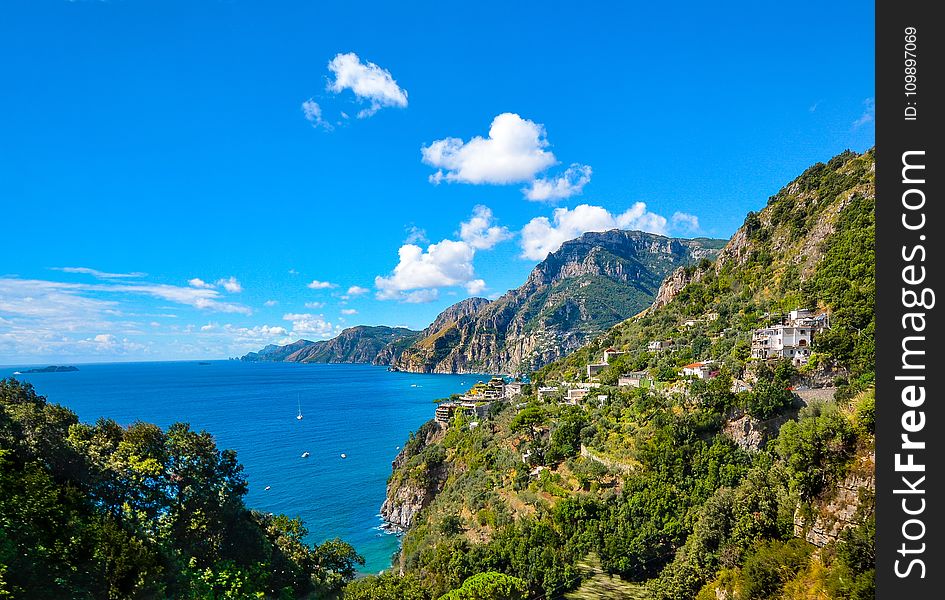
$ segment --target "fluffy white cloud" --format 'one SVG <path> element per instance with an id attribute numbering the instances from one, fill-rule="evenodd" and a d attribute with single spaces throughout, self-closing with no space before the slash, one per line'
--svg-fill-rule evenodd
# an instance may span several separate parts
<path id="1" fill-rule="evenodd" d="M 328 64 L 328 69 L 334 74 L 334 81 L 329 81 L 328 90 L 338 94 L 347 89 L 351 90 L 358 99 L 369 103 L 369 107 L 360 111 L 357 116 L 361 118 L 371 116 L 383 107 L 406 107 L 408 103 L 407 94 L 396 82 L 389 71 L 371 62 L 364 62 L 354 53 L 336 54 Z"/>
<path id="2" fill-rule="evenodd" d="M 319 309 L 324 307 L 326 303 L 322 302 L 307 302 L 304 304 L 305 308 L 314 309 Z"/>
<path id="3" fill-rule="evenodd" d="M 473 211 L 473 216 L 467 221 L 460 223 L 460 238 L 476 249 L 489 249 L 502 241 L 509 239 L 512 235 L 507 228 L 493 225 L 493 213 L 487 206 L 477 205 Z"/>
<path id="4" fill-rule="evenodd" d="M 86 267 L 53 267 L 52 270 L 76 274 L 85 274 L 90 275 L 96 278 L 103 279 L 138 278 L 144 277 L 148 274 L 141 272 L 119 273 L 114 273 L 106 272 Z"/>
<path id="5" fill-rule="evenodd" d="M 340 313 L 344 315 L 355 315 L 359 312 L 355 309 L 341 309 Z"/>
<path id="6" fill-rule="evenodd" d="M 415 303 L 431 302 L 439 297 L 438 287 L 462 286 L 471 294 L 477 294 L 486 288 L 485 281 L 475 278 L 473 261 L 477 251 L 490 249 L 500 242 L 513 237 L 507 228 L 495 225 L 492 211 L 487 206 L 479 205 L 474 208 L 472 216 L 461 224 L 458 232 L 459 240 L 444 239 L 438 243 L 428 245 L 425 249 L 417 244 L 407 243 L 400 247 L 398 264 L 388 277 L 379 276 L 375 277 L 376 297 L 382 300 L 396 299 L 402 302 Z"/>
<path id="7" fill-rule="evenodd" d="M 695 215 L 676 211 L 671 218 L 671 226 L 673 230 L 685 233 L 694 233 L 700 230 L 699 218 Z"/>
<path id="8" fill-rule="evenodd" d="M 425 288 L 431 288 L 460 285 L 472 279 L 474 272 L 472 261 L 475 254 L 473 246 L 463 241 L 444 240 L 438 243 L 429 245 L 425 252 L 420 246 L 405 244 L 399 249 L 399 261 L 390 277 L 375 277 L 375 284 L 380 299 L 392 299 L 401 297 L 400 292 Z"/>
<path id="9" fill-rule="evenodd" d="M 480 279 L 476 279 L 468 282 L 464 286 L 467 292 L 474 295 L 479 294 L 486 289 L 486 284 L 484 280 Z"/>
<path id="10" fill-rule="evenodd" d="M 352 296 L 357 296 L 365 294 L 371 291 L 369 290 L 371 289 L 355 285 L 348 288 L 347 295 Z"/>
<path id="11" fill-rule="evenodd" d="M 193 278 L 189 280 L 188 279 L 188 283 L 191 287 L 203 289 L 209 289 L 214 287 L 213 284 L 206 282 L 199 278 Z"/>
<path id="12" fill-rule="evenodd" d="M 221 279 L 216 282 L 216 284 L 221 286 L 228 292 L 233 293 L 237 293 L 242 292 L 243 289 L 239 281 L 235 277 L 231 276 L 229 278 Z"/>
<path id="13" fill-rule="evenodd" d="M 323 114 L 321 106 L 311 98 L 310 99 L 302 103 L 301 107 L 304 117 L 311 123 L 313 127 L 322 127 L 329 130 L 333 129 L 332 125 L 323 118 Z"/>
<path id="14" fill-rule="evenodd" d="M 545 149 L 548 144 L 543 126 L 513 113 L 504 113 L 494 117 L 487 137 L 477 136 L 466 142 L 458 138 L 448 138 L 437 140 L 421 149 L 423 162 L 437 169 L 436 173 L 430 176 L 431 182 L 438 183 L 442 181 L 482 184 L 505 184 L 532 181 L 536 175 L 556 163 L 554 154 Z"/>
<path id="15" fill-rule="evenodd" d="M 278 305 L 279 303 L 277 300 L 271 299 L 264 302 L 264 306 L 269 307 L 273 307 Z"/>
<path id="16" fill-rule="evenodd" d="M 534 218 L 522 228 L 521 237 L 522 258 L 541 260 L 559 248 L 563 242 L 577 237 L 586 232 L 616 229 L 641 230 L 662 235 L 667 233 L 667 218 L 648 211 L 644 202 L 637 202 L 628 210 L 619 214 L 613 214 L 601 207 L 582 204 L 573 209 L 559 208 L 554 210 L 552 221 L 545 217 Z"/>
<path id="17" fill-rule="evenodd" d="M 310 336 L 324 339 L 332 337 L 335 331 L 335 329 L 332 324 L 324 320 L 323 315 L 315 315 L 308 313 L 288 313 L 283 316 L 283 320 L 290 321 L 292 325 L 291 335 Z"/>
<path id="18" fill-rule="evenodd" d="M 329 289 L 336 288 L 338 285 L 327 281 L 314 280 L 308 284 L 307 283 L 307 287 L 311 289 Z"/>
<path id="19" fill-rule="evenodd" d="M 546 178 L 540 178 L 533 181 L 531 185 L 523 190 L 527 199 L 535 201 L 551 201 L 569 198 L 582 192 L 584 186 L 590 182 L 592 173 L 591 167 L 586 165 L 573 164 L 558 177 Z"/>

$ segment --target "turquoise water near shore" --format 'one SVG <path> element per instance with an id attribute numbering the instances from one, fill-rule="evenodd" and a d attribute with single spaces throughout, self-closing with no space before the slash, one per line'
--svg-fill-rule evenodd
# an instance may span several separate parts
<path id="1" fill-rule="evenodd" d="M 236 449 L 249 483 L 246 505 L 257 510 L 303 517 L 309 532 L 309 543 L 339 537 L 352 544 L 367 560 L 363 572 L 374 573 L 390 567 L 390 557 L 398 549 L 398 538 L 380 530 L 379 508 L 383 501 L 391 463 L 408 434 L 434 415 L 433 400 L 463 391 L 483 377 L 467 375 L 429 375 L 388 372 L 385 367 L 366 365 L 326 365 L 216 361 L 205 364 L 187 362 L 121 363 L 80 365 L 77 372 L 22 374 L 15 377 L 33 384 L 38 393 L 75 411 L 84 423 L 106 416 L 124 425 L 140 420 L 166 427 L 177 421 L 189 422 L 194 428 L 212 432 L 219 447 Z M 0 377 L 9 377 L 17 368 L 0 367 Z M 296 419 L 300 400 L 304 419 Z"/>

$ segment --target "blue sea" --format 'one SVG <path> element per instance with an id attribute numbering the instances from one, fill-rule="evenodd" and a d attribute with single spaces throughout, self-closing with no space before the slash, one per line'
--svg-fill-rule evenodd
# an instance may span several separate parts
<path id="1" fill-rule="evenodd" d="M 362 571 L 373 574 L 390 567 L 391 557 L 398 549 L 399 539 L 380 530 L 379 509 L 384 499 L 392 461 L 410 433 L 434 415 L 433 400 L 464 391 L 482 377 L 467 375 L 428 375 L 387 372 L 386 368 L 368 365 L 327 365 L 214 361 L 204 365 L 192 362 L 120 363 L 77 365 L 80 371 L 16 375 L 18 379 L 32 383 L 39 394 L 74 411 L 84 423 L 106 416 L 124 425 L 140 420 L 166 427 L 179 420 L 212 433 L 219 447 L 235 449 L 250 484 L 245 504 L 253 509 L 302 517 L 309 531 L 308 543 L 318 543 L 337 536 L 352 544 L 367 560 Z M 0 377 L 9 377 L 18 368 L 2 367 Z M 296 419 L 300 403 L 304 419 Z"/>

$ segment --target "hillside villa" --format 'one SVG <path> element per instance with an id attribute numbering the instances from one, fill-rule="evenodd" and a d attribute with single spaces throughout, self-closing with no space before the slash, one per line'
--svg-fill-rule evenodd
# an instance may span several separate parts
<path id="1" fill-rule="evenodd" d="M 752 332 L 751 347 L 751 357 L 756 360 L 789 359 L 797 366 L 805 364 L 809 359 L 811 352 L 811 348 L 815 335 L 830 327 L 828 314 L 815 315 L 808 309 L 797 309 L 791 311 L 787 317 L 782 323 L 757 329 Z"/>
<path id="2" fill-rule="evenodd" d="M 618 387 L 640 387 L 642 382 L 647 378 L 647 371 L 632 371 L 619 377 L 617 383 Z"/>
<path id="3" fill-rule="evenodd" d="M 659 352 L 673 346 L 673 342 L 672 338 L 667 340 L 658 340 L 650 341 L 647 346 L 647 350 L 651 352 Z"/>
<path id="4" fill-rule="evenodd" d="M 587 366 L 587 377 L 590 378 L 596 377 L 600 372 L 610 364 L 611 359 L 624 355 L 627 352 L 619 351 L 613 348 L 607 348 L 603 353 L 602 362 L 589 364 Z"/>
<path id="5" fill-rule="evenodd" d="M 700 379 L 709 379 L 716 376 L 719 371 L 717 361 L 711 360 L 706 360 L 706 361 L 691 363 L 682 367 L 682 376 L 694 377 Z"/>

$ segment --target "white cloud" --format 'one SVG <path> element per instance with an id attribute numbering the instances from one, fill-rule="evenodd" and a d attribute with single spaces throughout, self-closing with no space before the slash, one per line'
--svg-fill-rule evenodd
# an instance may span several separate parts
<path id="1" fill-rule="evenodd" d="M 439 289 L 423 289 L 405 293 L 400 296 L 400 301 L 407 303 L 415 304 L 431 302 L 439 298 Z"/>
<path id="2" fill-rule="evenodd" d="M 371 289 L 355 285 L 348 288 L 347 295 L 352 296 L 357 296 L 365 294 L 371 291 L 369 290 Z"/>
<path id="3" fill-rule="evenodd" d="M 591 167 L 586 165 L 572 164 L 564 173 L 556 177 L 549 178 L 540 178 L 533 181 L 530 187 L 524 189 L 523 191 L 527 199 L 535 201 L 551 201 L 569 198 L 582 192 L 584 186 L 590 182 L 592 173 Z"/>
<path id="4" fill-rule="evenodd" d="M 101 279 L 137 278 L 145 277 L 147 273 L 140 272 L 120 273 L 115 273 L 105 272 L 86 267 L 52 267 L 51 270 L 61 271 L 61 272 L 77 274 L 86 274 Z"/>
<path id="5" fill-rule="evenodd" d="M 415 303 L 429 302 L 439 297 L 438 287 L 462 286 L 472 295 L 480 292 L 487 286 L 482 279 L 476 279 L 473 263 L 476 251 L 490 249 L 500 242 L 513 237 L 507 228 L 495 225 L 492 211 L 486 206 L 477 204 L 470 219 L 461 223 L 458 233 L 459 240 L 444 239 L 438 243 L 428 245 L 425 249 L 417 244 L 407 243 L 400 247 L 398 263 L 389 277 L 379 276 L 375 277 L 376 297 L 382 300 L 396 299 L 402 302 Z"/>
<path id="6" fill-rule="evenodd" d="M 319 309 L 324 307 L 326 303 L 322 302 L 307 302 L 304 304 L 305 308 L 314 309 Z"/>
<path id="7" fill-rule="evenodd" d="M 464 286 L 467 292 L 474 295 L 479 294 L 486 289 L 486 284 L 484 280 L 480 279 L 476 279 L 468 282 Z"/>
<path id="8" fill-rule="evenodd" d="M 279 303 L 277 300 L 271 299 L 264 302 L 264 306 L 269 307 L 273 307 L 278 305 Z"/>
<path id="9" fill-rule="evenodd" d="M 404 243 L 429 243 L 426 233 L 427 232 L 423 229 L 412 225 L 407 228 L 407 236 Z"/>
<path id="10" fill-rule="evenodd" d="M 76 345 L 86 350 L 99 354 L 106 353 L 112 355 L 125 355 L 129 353 L 146 350 L 147 346 L 133 341 L 126 337 L 119 338 L 112 334 L 98 334 L 93 337 L 79 340 Z"/>
<path id="11" fill-rule="evenodd" d="M 235 277 L 231 276 L 225 279 L 220 279 L 215 283 L 221 286 L 228 292 L 233 293 L 237 293 L 242 292 L 243 289 L 239 281 Z"/>
<path id="12" fill-rule="evenodd" d="M 857 129 L 865 125 L 874 121 L 875 117 L 875 99 L 871 97 L 866 99 L 863 101 L 864 107 L 864 111 L 858 119 L 853 122 L 853 129 Z"/>
<path id="13" fill-rule="evenodd" d="M 102 315 L 107 313 L 103 306 L 112 307 L 116 304 L 88 298 L 82 294 L 95 293 L 145 296 L 209 311 L 229 313 L 251 314 L 252 310 L 243 305 L 219 301 L 220 293 L 215 289 L 174 286 L 166 284 L 128 283 L 96 283 L 90 284 L 70 283 L 41 280 L 24 280 L 13 278 L 0 279 L 0 312 L 4 311 L 4 306 L 22 316 L 49 317 L 72 312 L 62 310 L 71 302 L 86 306 L 97 306 L 96 312 Z"/>
<path id="14" fill-rule="evenodd" d="M 359 312 L 355 309 L 341 309 L 340 313 L 344 315 L 355 315 Z"/>
<path id="15" fill-rule="evenodd" d="M 358 113 L 358 119 L 371 116 L 383 107 L 394 107 L 405 108 L 408 103 L 406 91 L 399 87 L 389 71 L 371 62 L 364 62 L 354 53 L 339 54 L 328 63 L 328 68 L 334 75 L 334 80 L 329 82 L 328 90 L 338 94 L 349 88 L 360 101 L 367 101 L 369 106 Z"/>
<path id="16" fill-rule="evenodd" d="M 700 231 L 700 225 L 698 217 L 695 215 L 676 211 L 671 218 L 671 226 L 673 230 L 685 233 L 694 233 Z"/>
<path id="17" fill-rule="evenodd" d="M 308 284 L 307 283 L 307 287 L 311 289 L 329 289 L 336 288 L 338 285 L 327 281 L 314 280 Z"/>
<path id="18" fill-rule="evenodd" d="M 606 231 L 611 229 L 640 230 L 663 235 L 667 233 L 667 219 L 660 215 L 647 211 L 645 203 L 637 202 L 628 210 L 619 214 L 613 214 L 601 207 L 582 204 L 573 209 L 559 208 L 554 210 L 552 221 L 545 217 L 534 218 L 522 228 L 521 237 L 522 258 L 541 260 L 559 248 L 563 242 L 577 237 L 586 232 L 595 231 Z"/>
<path id="19" fill-rule="evenodd" d="M 473 211 L 473 216 L 467 221 L 460 223 L 460 238 L 476 249 L 490 249 L 498 243 L 513 237 L 507 228 L 493 225 L 493 213 L 488 207 L 481 205 L 476 205 Z"/>
<path id="20" fill-rule="evenodd" d="M 478 184 L 505 184 L 532 181 L 536 175 L 556 163 L 555 155 L 545 149 L 548 145 L 543 126 L 512 113 L 503 113 L 494 118 L 487 137 L 477 136 L 466 142 L 458 138 L 448 138 L 437 140 L 421 149 L 423 162 L 437 169 L 436 173 L 430 176 L 430 182 L 437 183 L 442 181 Z"/>
<path id="21" fill-rule="evenodd" d="M 328 121 L 324 120 L 322 110 L 319 104 L 310 98 L 310 99 L 302 103 L 301 107 L 304 117 L 311 123 L 313 127 L 321 127 L 328 130 L 332 130 L 333 126 Z"/>
<path id="22" fill-rule="evenodd" d="M 214 287 L 213 284 L 206 282 L 199 278 L 193 278 L 189 280 L 188 279 L 188 283 L 191 287 L 203 289 L 209 289 Z"/>
<path id="23" fill-rule="evenodd" d="M 379 299 L 403 299 L 402 292 L 421 289 L 460 285 L 473 279 L 474 271 L 472 262 L 475 252 L 473 246 L 463 241 L 443 240 L 439 243 L 429 245 L 425 252 L 420 246 L 405 244 L 399 250 L 399 261 L 390 277 L 375 277 L 375 283 Z"/>
<path id="24" fill-rule="evenodd" d="M 324 320 L 323 315 L 315 315 L 308 313 L 288 313 L 283 316 L 283 320 L 290 321 L 292 325 L 291 335 L 306 336 L 311 336 L 324 339 L 332 337 L 335 331 L 335 329 L 332 324 Z"/>

